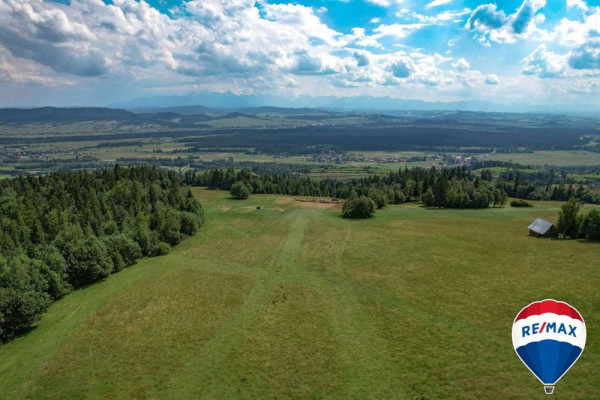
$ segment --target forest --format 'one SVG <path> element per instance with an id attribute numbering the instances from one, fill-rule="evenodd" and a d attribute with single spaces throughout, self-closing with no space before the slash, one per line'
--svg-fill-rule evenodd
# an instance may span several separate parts
<path id="1" fill-rule="evenodd" d="M 581 186 L 540 184 L 529 174 L 510 172 L 497 179 L 486 169 L 476 172 L 465 166 L 449 168 L 401 168 L 386 175 L 371 175 L 359 179 L 343 180 L 327 179 L 319 180 L 295 173 L 258 174 L 248 169 L 215 169 L 178 173 L 148 166 L 117 167 L 91 172 L 54 172 L 40 177 L 24 176 L 0 181 L 0 340 L 6 341 L 25 331 L 35 323 L 51 303 L 73 290 L 86 286 L 135 263 L 138 258 L 166 254 L 187 235 L 192 235 L 203 225 L 203 210 L 187 186 L 199 186 L 230 191 L 232 198 L 246 199 L 253 194 L 277 194 L 299 196 L 333 197 L 347 200 L 341 214 L 348 218 L 368 218 L 388 204 L 422 202 L 426 207 L 445 208 L 484 208 L 504 205 L 508 196 L 527 199 L 540 197 L 555 200 L 575 199 L 579 202 L 594 202 L 599 200 Z M 597 215 L 593 213 L 588 217 L 578 216 L 561 231 L 565 236 L 598 240 Z"/>
<path id="2" fill-rule="evenodd" d="M 140 110 L 136 113 L 120 109 L 88 108 L 60 108 L 47 107 L 35 109 L 0 109 L 0 131 L 8 133 L 0 136 L 0 145 L 22 145 L 26 146 L 67 142 L 100 142 L 99 148 L 120 142 L 130 145 L 159 139 L 176 141 L 188 152 L 233 149 L 271 154 L 302 155 L 335 152 L 381 150 L 379 151 L 412 150 L 513 153 L 540 150 L 576 149 L 585 148 L 596 152 L 598 147 L 594 138 L 598 135 L 597 118 L 574 117 L 546 114 L 515 114 L 437 111 L 377 113 L 361 112 L 340 112 L 317 109 L 251 108 L 243 109 L 209 109 L 205 107 L 193 107 L 189 109 L 167 109 Z M 32 136 L 27 134 L 36 131 L 44 134 Z"/>
<path id="3" fill-rule="evenodd" d="M 149 167 L 117 167 L 93 172 L 73 172 L 53 173 L 38 177 L 22 177 L 0 180 L 0 341 L 6 341 L 25 331 L 38 320 L 51 303 L 73 290 L 89 285 L 133 264 L 142 257 L 166 254 L 187 235 L 192 235 L 203 225 L 203 208 L 175 173 Z"/>
<path id="4" fill-rule="evenodd" d="M 583 202 L 593 204 L 600 204 L 600 195 L 593 194 L 582 185 L 577 185 L 567 179 L 567 170 L 562 170 L 559 174 L 553 170 L 547 171 L 525 172 L 509 170 L 500 174 L 500 178 L 497 185 L 507 192 L 509 196 L 519 198 L 531 200 L 543 200 L 566 201 L 572 197 L 576 198 Z"/>
<path id="5" fill-rule="evenodd" d="M 517 170 L 509 170 L 495 179 L 490 170 L 484 168 L 477 172 L 466 166 L 447 168 L 401 168 L 386 175 L 373 174 L 365 178 L 346 180 L 327 179 L 317 180 L 297 174 L 285 172 L 278 173 L 271 169 L 263 169 L 264 173 L 257 173 L 248 169 L 212 169 L 199 172 L 189 171 L 184 174 L 182 179 L 188 184 L 195 186 L 205 186 L 215 189 L 229 190 L 234 181 L 242 181 L 249 188 L 251 193 L 334 197 L 346 199 L 354 192 L 358 195 L 368 196 L 369 192 L 382 191 L 385 198 L 385 203 L 399 203 L 423 201 L 427 206 L 451 208 L 484 208 L 491 204 L 496 205 L 503 204 L 507 196 L 523 199 L 565 201 L 573 197 L 582 202 L 592 204 L 600 204 L 600 195 L 592 193 L 582 185 L 567 182 L 566 175 L 552 172 L 536 173 L 524 173 Z M 487 162 L 492 166 L 505 163 Z"/>
<path id="6" fill-rule="evenodd" d="M 557 227 L 559 237 L 574 239 L 584 239 L 588 241 L 600 241 L 600 211 L 593 209 L 586 213 L 580 213 L 582 204 L 572 197 L 562 205 L 559 213 Z"/>
<path id="7" fill-rule="evenodd" d="M 374 126 L 320 127 L 285 128 L 267 129 L 228 130 L 214 131 L 212 135 L 206 134 L 176 139 L 190 147 L 199 147 L 203 148 L 222 147 L 253 148 L 267 154 L 308 154 L 327 153 L 331 151 L 408 150 L 429 150 L 468 147 L 496 148 L 505 152 L 519 148 L 536 149 L 567 149 L 582 145 L 581 136 L 598 134 L 594 129 L 582 128 L 558 128 L 546 127 L 542 129 L 526 127 L 515 128 L 498 126 L 481 128 L 468 126 L 432 127 L 416 124 L 412 126 L 398 126 L 378 125 Z"/>
<path id="8" fill-rule="evenodd" d="M 249 189 L 250 193 L 332 197 L 346 199 L 363 196 L 372 200 L 378 208 L 383 208 L 387 203 L 399 204 L 407 202 L 423 201 L 426 206 L 442 208 L 483 208 L 504 204 L 507 196 L 505 191 L 491 182 L 476 176 L 468 167 L 442 168 L 411 168 L 406 168 L 384 175 L 371 175 L 365 178 L 344 181 L 331 179 L 315 180 L 307 176 L 285 174 L 257 175 L 248 170 L 237 171 L 233 169 L 225 170 L 216 169 L 200 172 L 188 171 L 183 176 L 184 183 L 196 186 L 206 186 L 213 189 L 230 190 L 235 183 L 241 182 Z"/>

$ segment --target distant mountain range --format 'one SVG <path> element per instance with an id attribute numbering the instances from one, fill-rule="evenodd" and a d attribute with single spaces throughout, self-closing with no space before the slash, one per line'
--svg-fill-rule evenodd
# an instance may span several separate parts
<path id="1" fill-rule="evenodd" d="M 0 123 L 25 123 L 48 122 L 108 121 L 117 121 L 138 123 L 149 121 L 159 122 L 168 124 L 176 119 L 181 124 L 195 124 L 206 121 L 238 118 L 242 117 L 249 118 L 256 118 L 260 116 L 277 115 L 282 116 L 309 115 L 336 116 L 336 112 L 305 108 L 287 108 L 265 107 L 243 108 L 214 108 L 203 106 L 180 106 L 160 108 L 155 107 L 137 108 L 130 111 L 113 108 L 93 108 L 89 107 L 59 108 L 53 107 L 29 108 L 10 108 L 0 109 Z"/>
<path id="2" fill-rule="evenodd" d="M 188 115 L 211 114 L 217 113 L 222 114 L 233 114 L 235 113 L 249 115 L 267 114 L 294 115 L 323 114 L 330 114 L 333 112 L 320 109 L 312 108 L 293 108 L 271 107 L 266 106 L 258 107 L 210 107 L 199 105 L 188 105 L 190 106 L 154 107 L 142 107 L 130 109 L 132 112 L 143 115 L 162 113 L 172 113 L 180 115 Z"/>
<path id="3" fill-rule="evenodd" d="M 0 109 L 0 122 L 25 122 L 56 121 L 88 121 L 111 120 L 130 120 L 139 119 L 138 115 L 132 112 L 120 109 L 102 108 L 68 108 L 43 107 L 39 108 L 26 109 L 16 108 L 10 108 Z"/>
<path id="4" fill-rule="evenodd" d="M 574 105 L 502 104 L 486 101 L 429 102 L 425 101 L 400 99 L 388 97 L 359 96 L 349 97 L 321 96 L 288 96 L 266 95 L 237 95 L 231 92 L 218 93 L 214 92 L 198 92 L 179 96 L 163 96 L 136 98 L 129 101 L 111 104 L 110 107 L 132 110 L 136 109 L 181 108 L 200 105 L 211 108 L 224 109 L 241 109 L 267 107 L 290 108 L 316 108 L 345 111 L 375 111 L 379 112 L 388 111 L 410 110 L 431 111 L 437 110 L 460 111 L 534 113 L 577 114 L 600 114 L 600 107 L 596 104 L 590 104 L 586 106 Z"/>
<path id="5" fill-rule="evenodd" d="M 128 110 L 112 108 L 83 107 L 63 108 L 50 107 L 32 108 L 12 108 L 0 109 L 0 123 L 67 123 L 85 121 L 116 121 L 126 124 L 157 124 L 167 127 L 212 127 L 206 122 L 221 120 L 236 121 L 254 119 L 260 121 L 278 121 L 283 120 L 292 121 L 302 121 L 315 120 L 331 122 L 348 116 L 361 116 L 384 123 L 396 123 L 400 122 L 421 125 L 451 126 L 458 124 L 466 124 L 480 123 L 481 119 L 500 126 L 508 124 L 545 126 L 553 127 L 560 121 L 563 126 L 571 121 L 586 121 L 590 123 L 597 121 L 598 114 L 587 117 L 583 114 L 566 116 L 561 113 L 548 113 L 506 112 L 502 113 L 475 111 L 407 110 L 379 110 L 372 108 L 363 110 L 347 111 L 345 107 L 329 108 L 284 108 L 268 106 L 254 107 L 219 108 L 208 107 L 204 105 L 189 105 L 185 106 L 135 108 Z M 230 126 L 239 126 L 235 122 Z"/>

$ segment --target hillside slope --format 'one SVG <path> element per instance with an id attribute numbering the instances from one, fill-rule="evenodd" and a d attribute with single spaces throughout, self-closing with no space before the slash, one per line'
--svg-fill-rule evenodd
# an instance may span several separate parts
<path id="1" fill-rule="evenodd" d="M 41 121 L 48 122 L 85 121 L 136 120 L 140 119 L 137 115 L 131 112 L 120 109 L 98 108 L 87 107 L 77 108 L 70 108 L 42 107 L 41 108 L 23 109 L 10 108 L 0 109 L 0 122 L 19 122 L 28 123 Z"/>
<path id="2" fill-rule="evenodd" d="M 169 255 L 145 260 L 100 283 L 74 293 L 53 305 L 34 331 L 0 348 L 0 398 L 21 399 L 99 399 L 116 398 L 133 399 L 298 398 L 501 399 L 545 398 L 541 384 L 524 368 L 511 347 L 511 324 L 517 312 L 531 301 L 549 297 L 569 301 L 581 311 L 589 327 L 600 324 L 598 288 L 600 281 L 597 244 L 528 238 L 526 225 L 535 217 L 556 218 L 558 203 L 537 203 L 534 209 L 428 210 L 413 205 L 388 207 L 366 222 L 341 220 L 338 209 L 275 196 L 255 196 L 246 201 L 228 200 L 226 192 L 195 190 L 206 210 L 206 223 L 202 233 L 186 240 Z M 594 398 L 600 376 L 600 346 L 591 334 L 583 357 L 557 385 L 556 393 L 570 399 Z"/>

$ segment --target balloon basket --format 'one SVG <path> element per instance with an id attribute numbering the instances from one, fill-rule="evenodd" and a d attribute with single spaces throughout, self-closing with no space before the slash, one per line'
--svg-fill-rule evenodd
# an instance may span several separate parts
<path id="1" fill-rule="evenodd" d="M 554 386 L 544 386 L 545 393 L 548 395 L 550 395 L 554 393 Z"/>

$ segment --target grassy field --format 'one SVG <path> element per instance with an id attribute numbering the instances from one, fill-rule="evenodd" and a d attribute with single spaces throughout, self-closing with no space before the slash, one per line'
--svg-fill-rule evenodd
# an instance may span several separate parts
<path id="1" fill-rule="evenodd" d="M 554 297 L 571 303 L 582 312 L 588 327 L 588 344 L 580 360 L 557 385 L 555 399 L 597 399 L 600 379 L 600 343 L 594 329 L 600 322 L 600 248 L 598 244 L 527 237 L 527 226 L 535 216 L 555 220 L 559 203 L 535 203 L 534 209 L 432 210 L 412 205 L 390 206 L 368 221 L 342 220 L 338 209 L 277 196 L 255 196 L 246 201 L 229 200 L 225 192 L 194 190 L 207 209 L 206 225 L 198 235 L 183 242 L 170 255 L 145 260 L 89 288 L 75 292 L 55 304 L 31 333 L 0 347 L 0 399 L 266 399 L 311 398 L 360 399 L 545 399 L 542 386 L 517 358 L 511 344 L 511 326 L 516 313 L 530 301 Z"/>
<path id="2" fill-rule="evenodd" d="M 260 171 L 271 169 L 279 173 L 284 168 L 303 172 L 314 178 L 358 179 L 371 174 L 387 174 L 400 168 L 421 167 L 425 168 L 461 165 L 456 156 L 471 156 L 483 160 L 496 160 L 534 166 L 542 170 L 544 165 L 552 165 L 559 172 L 565 166 L 600 166 L 600 153 L 581 150 L 538 151 L 533 153 L 487 154 L 462 154 L 458 152 L 420 151 L 351 151 L 332 154 L 316 154 L 294 155 L 232 152 L 227 150 L 220 152 L 204 151 L 186 146 L 186 138 L 172 138 L 153 135 L 143 138 L 97 141 L 69 141 L 67 134 L 64 141 L 47 143 L 7 144 L 0 147 L 0 164 L 6 165 L 0 169 L 0 179 L 4 174 L 1 169 L 19 167 L 22 172 L 37 174 L 46 171 L 50 165 L 54 169 L 89 168 L 97 168 L 118 162 L 122 164 L 147 162 L 169 168 L 176 164 L 177 168 L 189 165 L 196 168 L 237 167 L 253 168 L 253 163 L 264 163 Z M 578 173 L 570 172 L 570 177 L 579 182 L 599 179 L 592 170 Z M 489 168 L 497 175 L 507 168 Z M 533 169 L 523 169 L 524 172 L 533 172 Z M 1 159 L 6 156 L 10 164 Z M 20 154 L 15 159 L 14 153 Z"/>
<path id="3" fill-rule="evenodd" d="M 566 166 L 579 166 L 600 165 L 600 153 L 581 150 L 575 150 L 571 151 L 538 151 L 531 153 L 508 153 L 510 154 L 500 153 L 492 154 L 487 158 L 494 160 L 505 161 L 525 165 L 550 165 L 559 167 Z"/>

